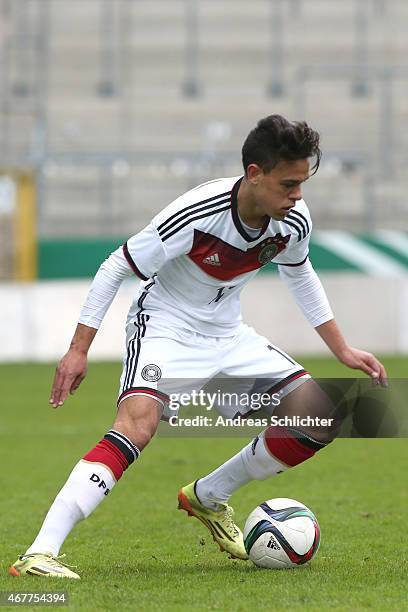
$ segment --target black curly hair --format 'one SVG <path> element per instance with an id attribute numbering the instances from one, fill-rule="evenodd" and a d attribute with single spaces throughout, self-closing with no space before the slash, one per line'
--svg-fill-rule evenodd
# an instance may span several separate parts
<path id="1" fill-rule="evenodd" d="M 246 173 L 249 165 L 254 162 L 266 173 L 270 171 L 281 161 L 293 161 L 315 157 L 315 162 L 312 168 L 314 174 L 318 169 L 321 158 L 321 151 L 319 147 L 320 135 L 305 123 L 300 121 L 291 122 L 281 115 L 275 114 L 261 119 L 253 130 L 248 135 L 243 145 L 242 152 L 242 161 Z"/>

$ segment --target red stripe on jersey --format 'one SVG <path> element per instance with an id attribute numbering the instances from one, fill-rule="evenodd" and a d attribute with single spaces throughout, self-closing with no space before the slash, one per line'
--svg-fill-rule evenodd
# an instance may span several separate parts
<path id="1" fill-rule="evenodd" d="M 137 276 L 142 280 L 147 281 L 148 279 L 149 278 L 142 274 L 134 262 L 129 252 L 127 245 L 127 243 L 124 243 L 122 247 L 124 256 L 126 259 L 130 267 Z"/>
<path id="2" fill-rule="evenodd" d="M 265 444 L 274 457 L 290 467 L 297 465 L 312 457 L 315 453 L 317 449 L 310 448 L 301 443 L 298 439 L 289 433 L 287 429 L 277 426 L 269 426 L 265 432 Z"/>
<path id="3" fill-rule="evenodd" d="M 129 463 L 124 455 L 117 447 L 107 440 L 103 439 L 90 451 L 83 457 L 85 461 L 101 463 L 109 468 L 112 472 L 116 480 L 119 480 L 123 473 L 128 467 Z"/>
<path id="4" fill-rule="evenodd" d="M 192 248 L 188 254 L 191 260 L 210 276 L 223 280 L 230 280 L 237 276 L 257 269 L 268 263 L 286 248 L 290 235 L 283 236 L 279 233 L 274 236 L 265 239 L 255 246 L 244 251 L 232 245 L 213 235 L 195 229 L 194 234 L 194 240 Z"/>

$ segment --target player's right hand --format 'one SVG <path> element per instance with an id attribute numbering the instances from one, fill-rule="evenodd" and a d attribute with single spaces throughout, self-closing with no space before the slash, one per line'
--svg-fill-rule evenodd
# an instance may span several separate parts
<path id="1" fill-rule="evenodd" d="M 50 397 L 49 403 L 55 408 L 63 405 L 69 394 L 73 394 L 85 377 L 87 372 L 87 354 L 75 348 L 71 348 L 61 360 L 57 366 Z"/>

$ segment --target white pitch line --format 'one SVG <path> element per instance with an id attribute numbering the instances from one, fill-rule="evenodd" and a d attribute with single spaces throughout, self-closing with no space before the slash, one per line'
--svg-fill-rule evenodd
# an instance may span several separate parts
<path id="1" fill-rule="evenodd" d="M 334 230 L 332 231 L 318 231 L 313 233 L 313 241 L 317 244 L 319 244 L 360 268 L 369 275 L 386 277 L 407 275 L 408 271 L 405 267 L 377 249 L 364 243 L 354 236 L 346 232 Z"/>

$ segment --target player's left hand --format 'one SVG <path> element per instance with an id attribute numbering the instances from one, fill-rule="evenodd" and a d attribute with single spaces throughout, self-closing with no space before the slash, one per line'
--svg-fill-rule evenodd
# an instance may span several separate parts
<path id="1" fill-rule="evenodd" d="M 388 387 L 387 378 L 387 374 L 384 366 L 374 355 L 368 352 L 348 346 L 339 356 L 339 360 L 345 365 L 353 369 L 358 369 L 364 372 L 371 377 L 373 381 L 376 385 L 380 385 L 384 387 Z"/>

